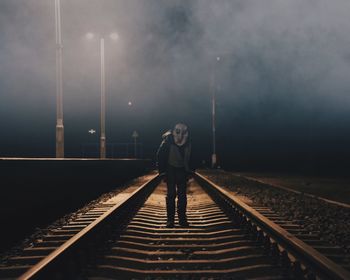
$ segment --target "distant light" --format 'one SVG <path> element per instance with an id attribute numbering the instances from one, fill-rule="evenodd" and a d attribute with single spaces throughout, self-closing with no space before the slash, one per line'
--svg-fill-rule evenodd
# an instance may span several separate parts
<path id="1" fill-rule="evenodd" d="M 218 62 L 219 61 L 220 61 L 221 58 L 219 56 L 216 58 Z"/>
<path id="2" fill-rule="evenodd" d="M 128 103 L 129 106 L 132 106 L 132 102 L 130 100 Z"/>
<path id="3" fill-rule="evenodd" d="M 115 41 L 116 41 L 120 38 L 119 37 L 118 33 L 111 33 L 110 36 L 111 39 Z"/>
<path id="4" fill-rule="evenodd" d="M 85 37 L 90 40 L 91 40 L 95 37 L 94 33 L 90 32 L 86 33 Z"/>
<path id="5" fill-rule="evenodd" d="M 88 132 L 91 134 L 97 133 L 96 132 L 96 130 L 92 129 L 91 128 Z"/>

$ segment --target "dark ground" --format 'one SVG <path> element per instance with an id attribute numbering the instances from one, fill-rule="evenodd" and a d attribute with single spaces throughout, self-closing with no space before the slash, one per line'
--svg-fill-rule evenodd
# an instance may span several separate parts
<path id="1" fill-rule="evenodd" d="M 0 197 L 1 202 L 0 207 L 1 214 L 0 219 L 1 228 L 0 241 L 0 251 L 6 250 L 25 237 L 29 235 L 39 227 L 44 227 L 59 218 L 78 209 L 90 201 L 95 199 L 103 193 L 108 192 L 129 180 L 143 174 L 152 167 L 151 162 L 144 160 L 41 160 L 8 160 L 0 159 L 1 180 Z"/>
<path id="2" fill-rule="evenodd" d="M 344 203 L 350 204 L 350 177 L 345 175 L 341 176 L 337 176 L 317 175 L 319 176 L 311 175 L 304 175 L 296 174 L 278 173 L 244 172 L 233 172 L 233 174 L 256 179 L 263 182 L 267 184 L 280 186 L 290 188 L 298 191 L 315 195 L 328 199 L 333 200 Z"/>

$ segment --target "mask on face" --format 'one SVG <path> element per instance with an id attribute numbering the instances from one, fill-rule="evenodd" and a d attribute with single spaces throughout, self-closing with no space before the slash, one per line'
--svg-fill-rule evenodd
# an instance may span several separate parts
<path id="1" fill-rule="evenodd" d="M 184 124 L 178 123 L 180 124 L 176 124 L 172 132 L 173 137 L 176 145 L 180 146 L 184 145 L 187 141 L 188 137 L 188 129 L 186 125 Z"/>

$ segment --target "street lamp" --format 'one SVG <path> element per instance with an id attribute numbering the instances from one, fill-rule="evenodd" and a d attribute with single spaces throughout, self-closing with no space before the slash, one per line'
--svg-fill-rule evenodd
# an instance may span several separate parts
<path id="1" fill-rule="evenodd" d="M 213 137 L 212 141 L 213 145 L 212 156 L 212 168 L 216 168 L 217 164 L 216 144 L 216 79 L 215 70 L 214 68 L 211 79 L 212 99 L 212 137 Z M 216 62 L 220 62 L 221 59 L 220 56 L 217 56 L 216 58 Z"/>
<path id="2" fill-rule="evenodd" d="M 55 0 L 55 22 L 56 44 L 56 158 L 64 158 L 64 133 L 63 116 L 62 79 L 62 49 L 61 26 L 60 4 L 60 0 Z"/>
<path id="3" fill-rule="evenodd" d="M 100 121 L 100 158 L 105 160 L 106 156 L 106 145 L 105 124 L 105 114 L 106 116 L 105 110 L 106 106 L 105 101 L 105 42 L 104 37 L 100 37 L 100 72 L 101 100 Z M 119 35 L 116 33 L 112 33 L 108 36 L 113 40 L 116 41 L 119 39 Z M 93 39 L 96 35 L 90 32 L 86 34 L 86 38 L 89 39 Z"/>

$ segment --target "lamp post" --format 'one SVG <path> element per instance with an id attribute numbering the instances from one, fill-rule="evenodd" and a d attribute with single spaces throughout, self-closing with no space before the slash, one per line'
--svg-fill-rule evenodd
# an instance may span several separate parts
<path id="1" fill-rule="evenodd" d="M 100 92 L 101 96 L 100 123 L 100 158 L 105 160 L 106 156 L 106 143 L 105 124 L 106 108 L 105 77 L 105 42 L 104 37 L 100 37 Z M 119 37 L 117 33 L 111 33 L 110 38 L 115 41 L 118 40 Z M 94 38 L 94 34 L 92 33 L 87 33 L 86 36 L 89 40 Z"/>
<path id="2" fill-rule="evenodd" d="M 64 135 L 63 114 L 63 109 L 62 76 L 62 49 L 61 26 L 60 4 L 60 0 L 55 0 L 55 22 L 56 44 L 56 158 L 64 158 Z"/>
<path id="3" fill-rule="evenodd" d="M 212 100 L 212 145 L 213 143 L 212 152 L 212 168 L 216 168 L 217 164 L 216 144 L 216 80 L 215 69 L 212 74 L 211 80 Z M 216 57 L 216 61 L 219 62 L 220 60 L 220 56 Z"/>
<path id="4" fill-rule="evenodd" d="M 101 63 L 100 67 L 101 71 L 101 96 L 100 125 L 101 132 L 100 133 L 100 158 L 102 159 L 106 158 L 106 146 L 105 125 L 105 57 L 104 38 L 100 38 L 100 55 Z"/>

